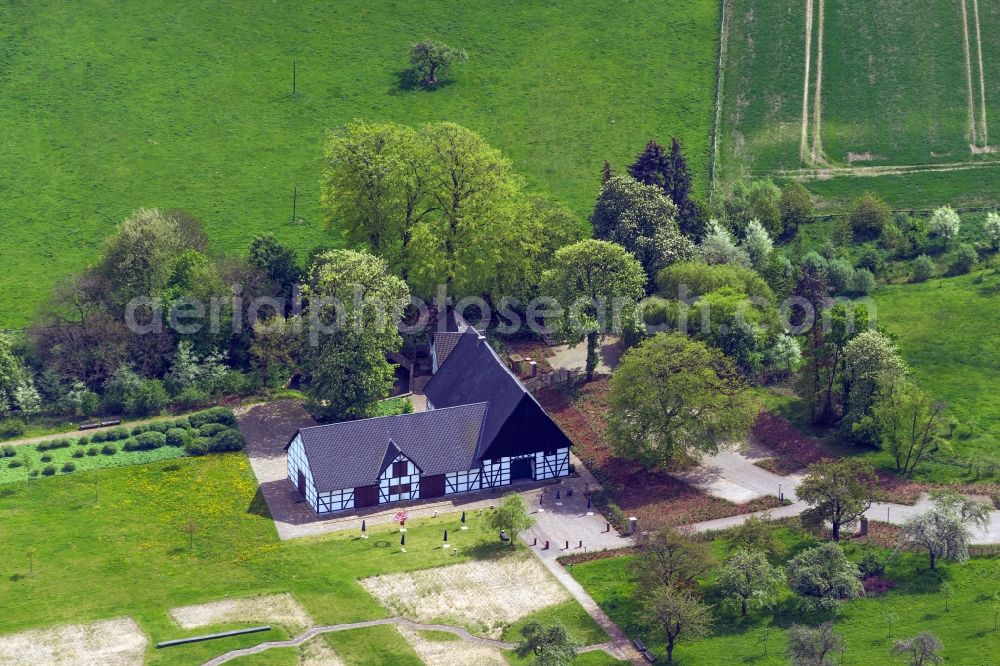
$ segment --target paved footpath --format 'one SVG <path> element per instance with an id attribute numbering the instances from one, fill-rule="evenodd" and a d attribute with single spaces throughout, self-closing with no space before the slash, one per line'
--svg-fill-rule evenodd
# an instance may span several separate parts
<path id="1" fill-rule="evenodd" d="M 514 650 L 519 644 L 474 636 L 464 629 L 447 625 L 418 623 L 398 617 L 354 623 L 313 627 L 292 639 L 281 641 L 269 641 L 250 647 L 231 651 L 205 662 L 204 666 L 217 666 L 241 657 L 259 654 L 269 650 L 278 648 L 299 647 L 318 636 L 324 634 L 376 626 L 396 625 L 419 631 L 435 631 L 449 633 L 469 642 L 505 650 Z M 582 647 L 579 652 L 604 651 L 616 657 L 613 644 L 604 643 Z"/>
<path id="2" fill-rule="evenodd" d="M 775 519 L 797 516 L 809 508 L 807 504 L 798 500 L 794 492 L 802 479 L 801 475 L 780 476 L 755 465 L 754 461 L 768 455 L 752 448 L 745 452 L 725 451 L 706 458 L 698 468 L 683 475 L 684 479 L 710 494 L 731 501 L 746 501 L 768 495 L 777 496 L 779 484 L 783 495 L 791 504 L 773 509 L 686 525 L 683 530 L 697 533 L 723 530 L 737 526 L 754 516 Z M 913 506 L 893 503 L 876 503 L 864 514 L 869 520 L 899 525 L 932 507 L 927 494 L 923 494 Z M 991 511 L 989 515 L 990 521 L 986 528 L 973 530 L 971 543 L 977 545 L 1000 544 L 1000 511 Z"/>

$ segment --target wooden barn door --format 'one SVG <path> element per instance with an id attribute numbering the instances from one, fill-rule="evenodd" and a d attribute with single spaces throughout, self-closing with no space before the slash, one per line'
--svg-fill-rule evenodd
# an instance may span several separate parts
<path id="1" fill-rule="evenodd" d="M 306 478 L 303 472 L 300 469 L 298 472 L 297 485 L 298 491 L 305 499 L 306 495 Z"/>

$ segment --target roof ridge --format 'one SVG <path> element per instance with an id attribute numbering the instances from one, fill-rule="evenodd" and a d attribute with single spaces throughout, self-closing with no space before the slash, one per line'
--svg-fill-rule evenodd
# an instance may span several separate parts
<path id="1" fill-rule="evenodd" d="M 297 432 L 351 423 L 359 423 L 383 419 L 390 419 L 411 416 L 415 416 L 450 410 L 465 408 L 478 405 L 488 405 L 488 401 L 478 401 L 480 402 L 469 403 L 439 408 L 418 412 L 410 412 L 401 414 L 385 415 L 369 417 L 364 418 L 317 425 L 299 428 Z"/>

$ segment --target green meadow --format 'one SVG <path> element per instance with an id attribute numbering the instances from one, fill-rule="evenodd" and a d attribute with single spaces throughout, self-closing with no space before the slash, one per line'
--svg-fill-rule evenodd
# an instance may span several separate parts
<path id="1" fill-rule="evenodd" d="M 532 190 L 549 195 L 584 218 L 596 197 L 604 159 L 622 169 L 651 137 L 683 140 L 700 193 L 706 192 L 713 107 L 719 4 L 713 0 L 622 1 L 611 7 L 593 3 L 492 1 L 417 3 L 399 1 L 318 3 L 152 1 L 132 4 L 98 0 L 73 2 L 0 3 L 0 133 L 3 143 L 0 180 L 0 328 L 25 325 L 55 282 L 92 262 L 113 226 L 137 207 L 184 208 L 203 220 L 217 252 L 243 252 L 252 234 L 268 229 L 301 252 L 339 238 L 326 232 L 318 195 L 325 133 L 355 118 L 416 124 L 446 120 L 469 126 L 510 157 Z M 429 37 L 467 50 L 471 59 L 435 91 L 403 90 L 400 83 L 411 43 Z M 296 94 L 292 96 L 292 62 L 296 63 Z"/>

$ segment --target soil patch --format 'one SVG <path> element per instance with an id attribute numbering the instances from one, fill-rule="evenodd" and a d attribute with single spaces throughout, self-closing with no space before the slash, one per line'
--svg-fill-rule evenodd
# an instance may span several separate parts
<path id="1" fill-rule="evenodd" d="M 312 626 L 313 620 L 292 595 L 282 594 L 236 599 L 226 599 L 208 603 L 171 609 L 170 615 L 181 628 L 188 629 L 217 624 L 238 623 L 272 624 L 284 626 L 294 635 Z"/>
<path id="2" fill-rule="evenodd" d="M 92 623 L 31 630 L 0 638 L 0 664 L 35 666 L 74 666 L 80 664 L 100 664 L 104 666 L 140 666 L 144 663 L 148 640 L 138 624 L 130 618 L 119 618 Z"/>
<path id="3" fill-rule="evenodd" d="M 420 622 L 435 622 L 464 626 L 493 638 L 499 638 L 504 627 L 540 609 L 569 600 L 571 596 L 534 557 L 511 556 L 500 559 L 472 562 L 420 571 L 379 576 L 359 581 L 390 613 Z"/>
<path id="4" fill-rule="evenodd" d="M 452 666 L 456 664 L 468 664 L 472 666 L 507 666 L 508 663 L 500 650 L 494 647 L 458 640 L 435 641 L 427 638 L 418 632 L 399 625 L 398 630 L 408 642 L 424 663 L 428 666 Z"/>
<path id="5" fill-rule="evenodd" d="M 751 434 L 751 442 L 775 453 L 775 457 L 756 462 L 759 466 L 779 475 L 787 475 L 804 470 L 810 464 L 832 457 L 819 442 L 802 434 L 788 421 L 767 411 L 762 411 L 754 425 Z"/>

